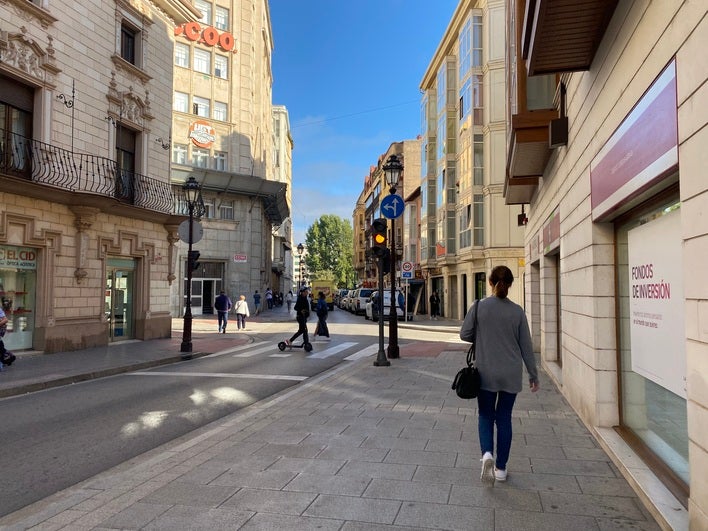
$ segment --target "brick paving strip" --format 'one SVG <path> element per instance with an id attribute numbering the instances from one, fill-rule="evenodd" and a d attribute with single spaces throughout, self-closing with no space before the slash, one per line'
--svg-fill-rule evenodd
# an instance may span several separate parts
<path id="1" fill-rule="evenodd" d="M 423 529 L 498 530 L 511 529 L 659 529 L 610 460 L 543 372 L 541 391 L 533 395 L 525 390 L 517 399 L 509 480 L 490 489 L 480 486 L 475 402 L 459 400 L 450 389 L 451 379 L 464 362 L 464 345 L 417 346 L 387 367 L 373 367 L 371 357 L 352 363 L 343 363 L 328 372 L 242 410 L 1 519 L 0 529 L 137 529 L 322 529 L 326 530 Z"/>

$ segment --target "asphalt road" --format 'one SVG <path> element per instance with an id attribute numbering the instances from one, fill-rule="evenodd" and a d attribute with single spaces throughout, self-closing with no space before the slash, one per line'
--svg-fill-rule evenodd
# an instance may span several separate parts
<path id="1" fill-rule="evenodd" d="M 330 312 L 331 343 L 315 343 L 315 349 L 309 354 L 300 349 L 280 351 L 276 344 L 296 329 L 295 323 L 271 323 L 264 326 L 251 344 L 226 350 L 207 357 L 177 363 L 149 370 L 129 373 L 0 400 L 0 421 L 3 450 L 0 455 L 0 515 L 5 515 L 106 470 L 318 374 L 342 362 L 349 356 L 375 356 L 378 328 L 375 324 L 341 311 Z M 311 319 L 308 327 L 314 331 L 314 323 Z"/>

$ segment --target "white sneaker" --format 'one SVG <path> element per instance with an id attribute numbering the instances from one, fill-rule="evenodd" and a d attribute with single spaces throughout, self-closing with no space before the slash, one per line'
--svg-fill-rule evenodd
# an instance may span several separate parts
<path id="1" fill-rule="evenodd" d="M 493 486 L 495 481 L 494 468 L 494 459 L 493 455 L 489 452 L 485 452 L 481 460 L 482 462 L 482 467 L 481 474 L 480 478 L 483 484 L 489 486 Z"/>
<path id="2" fill-rule="evenodd" d="M 503 482 L 507 480 L 507 471 L 506 469 L 502 470 L 495 467 L 494 470 L 494 477 L 496 481 L 498 481 Z"/>

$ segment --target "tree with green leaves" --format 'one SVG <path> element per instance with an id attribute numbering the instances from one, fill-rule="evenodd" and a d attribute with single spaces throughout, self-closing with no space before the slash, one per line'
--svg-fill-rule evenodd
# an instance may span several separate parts
<path id="1" fill-rule="evenodd" d="M 330 278 L 334 280 L 338 287 L 346 287 L 352 285 L 354 278 L 353 255 L 353 230 L 350 221 L 331 214 L 325 214 L 316 220 L 307 230 L 305 239 L 308 252 L 305 263 L 312 277 L 320 279 Z"/>

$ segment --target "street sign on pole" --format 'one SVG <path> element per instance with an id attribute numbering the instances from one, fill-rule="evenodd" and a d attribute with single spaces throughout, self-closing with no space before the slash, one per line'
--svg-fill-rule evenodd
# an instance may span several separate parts
<path id="1" fill-rule="evenodd" d="M 404 202 L 402 197 L 396 194 L 392 194 L 385 197 L 381 202 L 381 212 L 383 216 L 390 219 L 394 219 L 399 217 L 402 215 L 404 208 Z"/>
<path id="2" fill-rule="evenodd" d="M 401 278 L 406 279 L 411 279 L 413 278 L 413 274 L 412 271 L 402 271 L 401 274 Z"/>

